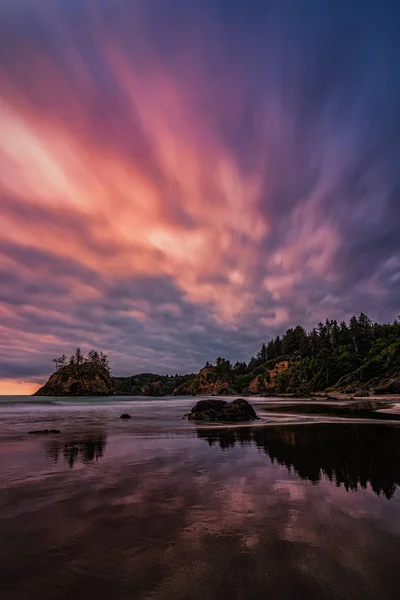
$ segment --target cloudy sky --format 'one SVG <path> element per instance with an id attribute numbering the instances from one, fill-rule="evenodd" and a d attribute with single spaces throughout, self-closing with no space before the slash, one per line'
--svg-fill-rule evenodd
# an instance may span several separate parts
<path id="1" fill-rule="evenodd" d="M 191 372 L 220 355 L 235 360 L 249 359 L 263 341 L 297 323 L 309 328 L 325 317 L 341 319 L 363 311 L 375 320 L 392 321 L 400 311 L 400 46 L 398 32 L 400 4 L 397 0 L 246 0 L 1 0 L 0 11 L 0 393 L 32 391 L 52 372 L 51 359 L 80 345 L 84 350 L 94 347 L 109 353 L 115 375 L 144 371 Z"/>

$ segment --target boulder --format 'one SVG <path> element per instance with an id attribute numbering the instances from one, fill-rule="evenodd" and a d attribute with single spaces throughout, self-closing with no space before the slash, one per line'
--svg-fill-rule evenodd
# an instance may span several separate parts
<path id="1" fill-rule="evenodd" d="M 218 400 L 212 399 L 199 401 L 192 409 L 188 416 L 188 420 L 205 421 L 240 422 L 256 420 L 259 418 L 251 404 L 243 398 L 239 398 L 229 403 L 223 400 Z"/>
<path id="2" fill-rule="evenodd" d="M 124 419 L 125 420 L 133 418 L 129 415 L 130 414 L 124 413 L 120 416 L 120 419 Z"/>

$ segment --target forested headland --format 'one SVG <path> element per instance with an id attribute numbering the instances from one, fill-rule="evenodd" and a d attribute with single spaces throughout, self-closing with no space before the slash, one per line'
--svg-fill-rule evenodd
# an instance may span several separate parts
<path id="1" fill-rule="evenodd" d="M 328 319 L 308 332 L 301 326 L 287 329 L 285 333 L 262 344 L 258 353 L 247 362 L 233 363 L 229 360 L 219 356 L 214 363 L 208 362 L 198 374 L 181 376 L 165 376 L 145 374 L 124 378 L 115 378 L 118 390 L 153 395 L 182 394 L 225 395 L 238 394 L 243 395 L 252 394 L 269 395 L 294 394 L 302 396 L 319 392 L 345 392 L 355 394 L 400 392 L 400 383 L 396 383 L 400 376 L 400 322 L 396 320 L 391 324 L 375 324 L 363 313 L 358 317 L 353 316 L 348 323 Z"/>
<path id="2" fill-rule="evenodd" d="M 300 325 L 287 329 L 285 333 L 261 344 L 260 351 L 247 362 L 233 362 L 220 356 L 212 363 L 208 361 L 198 374 L 170 375 L 143 373 L 126 377 L 111 376 L 108 355 L 92 350 L 85 357 L 79 348 L 69 359 L 64 355 L 54 360 L 56 370 L 47 383 L 37 394 L 117 394 L 159 396 L 172 395 L 292 395 L 305 396 L 316 393 L 343 392 L 361 396 L 370 394 L 400 393 L 400 323 L 397 319 L 391 324 L 374 323 L 363 312 L 357 317 L 353 316 L 348 323 L 329 319 L 308 331 Z"/>

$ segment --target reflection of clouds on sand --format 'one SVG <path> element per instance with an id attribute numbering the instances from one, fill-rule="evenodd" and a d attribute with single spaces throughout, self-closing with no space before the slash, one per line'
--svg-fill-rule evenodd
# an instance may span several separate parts
<path id="1" fill-rule="evenodd" d="M 291 501 L 303 501 L 305 494 L 305 487 L 303 483 L 299 481 L 293 480 L 286 481 L 278 480 L 273 486 L 273 490 L 279 493 L 283 493 L 287 494 Z"/>
<path id="2" fill-rule="evenodd" d="M 351 600 L 373 600 L 377 584 L 382 598 L 393 598 L 395 566 L 400 547 L 399 540 L 391 531 L 391 520 L 399 516 L 399 503 L 378 497 L 369 489 L 351 494 L 325 479 L 317 485 L 301 480 L 284 465 L 274 464 L 254 444 L 221 449 L 185 435 L 168 438 L 121 435 L 107 438 L 107 451 L 96 469 L 69 469 L 58 463 L 59 471 L 35 485 L 23 477 L 0 498 L 4 543 L 0 548 L 0 559 L 5 575 L 12 573 L 18 555 L 18 566 L 26 575 L 14 588 L 22 597 L 27 590 L 47 590 L 42 600 L 58 597 L 57 590 L 63 590 L 65 597 L 132 597 L 168 600 L 213 600 L 220 597 L 237 599 L 276 598 L 330 598 L 329 591 L 334 588 L 338 597 L 348 597 L 348 589 L 355 590 Z M 35 548 L 35 569 L 28 569 L 30 556 L 20 550 L 24 539 Z M 14 518 L 8 508 L 18 500 L 21 506 L 18 518 Z M 381 546 L 382 531 L 386 534 L 384 553 Z M 393 505 L 390 519 L 385 511 Z M 362 513 L 362 518 L 355 513 L 356 505 Z M 372 562 L 373 568 L 360 568 Z"/>

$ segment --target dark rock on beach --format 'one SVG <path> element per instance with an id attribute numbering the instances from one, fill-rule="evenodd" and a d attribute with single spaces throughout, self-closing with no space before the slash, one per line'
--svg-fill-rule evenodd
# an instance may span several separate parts
<path id="1" fill-rule="evenodd" d="M 29 435 L 40 435 L 57 434 L 61 433 L 60 430 L 54 429 L 45 429 L 43 430 L 34 430 L 29 432 Z"/>
<path id="2" fill-rule="evenodd" d="M 246 400 L 242 398 L 239 398 L 229 403 L 226 401 L 213 399 L 203 400 L 199 401 L 188 415 L 188 420 L 215 421 L 242 422 L 256 420 L 259 418 L 251 404 Z"/>

